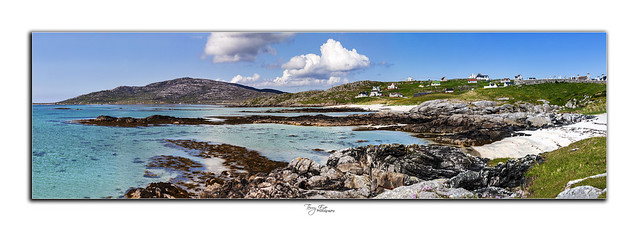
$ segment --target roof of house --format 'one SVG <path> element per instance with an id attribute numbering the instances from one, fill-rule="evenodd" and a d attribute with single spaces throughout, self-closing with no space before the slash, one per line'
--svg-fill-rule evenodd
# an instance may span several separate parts
<path id="1" fill-rule="evenodd" d="M 468 79 L 468 81 L 477 81 L 477 79 L 473 79 L 475 78 L 471 79 Z"/>

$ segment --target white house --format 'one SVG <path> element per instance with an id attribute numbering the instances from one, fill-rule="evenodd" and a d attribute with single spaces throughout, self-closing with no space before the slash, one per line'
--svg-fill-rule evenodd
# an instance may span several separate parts
<path id="1" fill-rule="evenodd" d="M 477 80 L 489 81 L 489 76 L 487 75 L 483 75 L 480 73 L 478 73 L 476 77 Z"/>
<path id="2" fill-rule="evenodd" d="M 521 74 L 520 74 L 514 77 L 515 82 L 516 81 L 521 80 L 523 80 L 523 78 Z"/>
<path id="3" fill-rule="evenodd" d="M 371 91 L 370 95 L 371 97 L 382 96 L 382 92 L 380 91 L 379 91 L 373 90 L 375 91 Z"/>
<path id="4" fill-rule="evenodd" d="M 477 79 L 473 78 L 469 79 L 468 78 L 468 83 L 477 83 Z"/>
<path id="5" fill-rule="evenodd" d="M 445 76 L 441 78 L 442 83 L 443 82 L 447 81 L 447 78 Z"/>
<path id="6" fill-rule="evenodd" d="M 452 88 L 446 88 L 445 91 L 445 93 L 454 93 L 454 89 Z"/>
<path id="7" fill-rule="evenodd" d="M 431 84 L 431 86 L 440 86 L 440 84 L 441 86 L 440 81 L 432 81 Z"/>
<path id="8" fill-rule="evenodd" d="M 390 85 L 389 85 L 387 89 L 390 90 L 398 89 L 398 87 L 393 83 Z"/>
<path id="9" fill-rule="evenodd" d="M 380 87 L 378 86 L 373 86 L 372 89 L 372 91 L 381 91 Z"/>
<path id="10" fill-rule="evenodd" d="M 415 79 L 413 79 L 413 78 L 409 76 L 406 81 L 408 82 L 415 81 Z"/>
<path id="11" fill-rule="evenodd" d="M 418 87 L 423 88 L 424 86 L 420 84 Z"/>
<path id="12" fill-rule="evenodd" d="M 504 85 L 502 86 L 506 87 L 515 84 L 512 82 L 504 82 Z"/>
<path id="13" fill-rule="evenodd" d="M 497 88 L 498 87 L 497 84 L 493 83 L 491 83 L 487 86 L 484 86 L 484 88 Z"/>
<path id="14" fill-rule="evenodd" d="M 357 96 L 355 97 L 358 98 L 367 97 L 369 96 L 367 92 L 359 92 Z"/>
<path id="15" fill-rule="evenodd" d="M 510 82 L 512 81 L 508 78 L 505 78 L 501 80 L 501 83 L 505 83 Z"/>
<path id="16" fill-rule="evenodd" d="M 404 97 L 403 94 L 399 93 L 397 93 L 393 92 L 395 93 L 391 93 L 390 92 L 389 97 L 394 98 L 400 97 Z"/>

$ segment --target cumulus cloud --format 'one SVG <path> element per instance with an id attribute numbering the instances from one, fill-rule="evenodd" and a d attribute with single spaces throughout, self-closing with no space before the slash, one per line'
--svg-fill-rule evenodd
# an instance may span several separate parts
<path id="1" fill-rule="evenodd" d="M 236 32 L 212 32 L 208 38 L 204 51 L 204 56 L 213 56 L 213 62 L 216 63 L 230 62 L 249 61 L 254 61 L 258 55 L 263 53 L 276 54 L 276 50 L 269 45 L 284 42 L 290 37 L 294 35 L 294 33 L 258 33 Z"/>
<path id="2" fill-rule="evenodd" d="M 306 54 L 293 57 L 281 66 L 284 70 L 282 76 L 260 83 L 259 86 L 294 86 L 317 85 L 330 85 L 347 83 L 348 79 L 344 77 L 354 71 L 366 68 L 371 65 L 369 58 L 364 55 L 358 53 L 355 49 L 349 50 L 343 47 L 341 43 L 332 39 L 328 39 L 320 48 L 320 55 L 314 54 Z"/>
<path id="3" fill-rule="evenodd" d="M 232 78 L 231 83 L 242 83 L 244 84 L 257 82 L 260 78 L 260 75 L 256 73 L 254 73 L 253 76 L 246 76 L 236 75 L 236 76 Z"/>

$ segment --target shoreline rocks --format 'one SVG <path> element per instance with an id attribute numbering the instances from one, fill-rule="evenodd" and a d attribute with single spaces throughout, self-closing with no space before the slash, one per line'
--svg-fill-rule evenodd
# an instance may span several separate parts
<path id="1" fill-rule="evenodd" d="M 381 144 L 340 150 L 330 156 L 326 165 L 321 165 L 307 158 L 295 158 L 284 166 L 274 168 L 269 171 L 261 171 L 248 174 L 233 174 L 209 175 L 200 190 L 193 191 L 189 195 L 193 198 L 228 198 L 261 199 L 265 198 L 278 199 L 298 198 L 315 199 L 355 199 L 376 198 L 380 199 L 423 198 L 431 199 L 438 198 L 511 198 L 520 196 L 512 190 L 521 186 L 525 171 L 539 161 L 531 156 L 526 159 L 514 160 L 492 167 L 486 167 L 487 160 L 471 156 L 454 147 L 435 145 L 405 145 L 395 144 L 389 145 Z M 184 194 L 171 195 L 171 190 L 158 189 L 158 185 L 150 185 L 146 188 L 130 189 L 126 198 L 143 198 L 147 196 L 168 198 L 180 196 Z M 206 145 L 197 150 L 207 150 Z M 169 189 L 171 185 L 161 185 Z"/>

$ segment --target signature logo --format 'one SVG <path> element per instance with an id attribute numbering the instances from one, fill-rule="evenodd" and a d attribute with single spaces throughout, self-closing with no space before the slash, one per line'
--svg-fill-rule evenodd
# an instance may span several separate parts
<path id="1" fill-rule="evenodd" d="M 333 213 L 336 211 L 333 209 L 329 209 L 326 205 L 322 204 L 319 205 L 315 207 L 316 206 L 312 206 L 312 204 L 304 204 L 305 207 L 308 215 L 310 216 L 315 214 L 316 212 L 325 213 Z"/>

